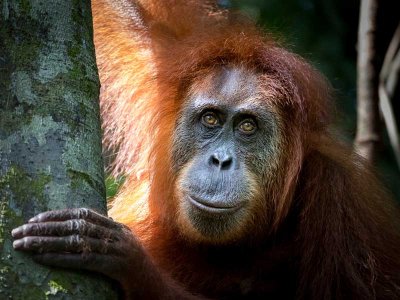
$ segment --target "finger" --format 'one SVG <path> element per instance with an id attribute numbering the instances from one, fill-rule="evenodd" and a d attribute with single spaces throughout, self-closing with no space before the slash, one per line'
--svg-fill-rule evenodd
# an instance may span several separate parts
<path id="1" fill-rule="evenodd" d="M 70 235 L 79 234 L 82 236 L 87 236 L 97 238 L 104 238 L 109 239 L 118 240 L 119 235 L 115 230 L 111 230 L 107 228 L 100 225 L 95 225 L 83 219 L 73 219 L 71 220 L 56 222 L 34 223 L 28 223 L 16 228 L 11 232 L 13 237 L 17 239 L 27 236 L 66 236 Z"/>
<path id="2" fill-rule="evenodd" d="M 73 253 L 46 253 L 42 254 L 37 254 L 33 255 L 33 259 L 37 262 L 42 264 L 54 266 L 59 267 L 65 267 L 73 269 L 80 269 L 84 266 L 88 269 L 96 268 L 95 267 L 96 264 L 100 263 L 101 258 L 105 256 L 101 254 L 87 253 L 83 254 L 81 253 L 77 254 Z"/>
<path id="3" fill-rule="evenodd" d="M 90 253 L 73 254 L 69 253 L 45 253 L 43 254 L 37 254 L 33 255 L 33 259 L 37 262 L 46 265 L 50 266 L 66 268 L 71 269 L 82 269 L 86 270 L 99 272 L 107 275 L 112 277 L 116 278 L 115 274 L 122 274 L 121 269 L 124 268 L 124 262 L 120 258 L 114 257 L 110 257 L 109 255 Z"/>
<path id="4" fill-rule="evenodd" d="M 13 241 L 13 249 L 21 251 L 30 251 L 38 253 L 59 252 L 82 253 L 93 253 L 110 254 L 121 255 L 121 250 L 111 241 L 103 239 L 98 239 L 87 237 L 83 238 L 78 235 L 70 235 L 72 236 L 60 237 L 30 236 Z"/>
<path id="5" fill-rule="evenodd" d="M 90 221 L 96 224 L 104 226 L 110 228 L 119 228 L 123 227 L 123 225 L 113 221 L 112 219 L 102 215 L 92 210 L 85 208 L 74 208 L 72 209 L 68 209 L 49 211 L 41 213 L 36 216 L 32 218 L 27 222 L 32 223 L 44 222 L 59 221 L 64 221 L 72 219 L 82 219 Z"/>

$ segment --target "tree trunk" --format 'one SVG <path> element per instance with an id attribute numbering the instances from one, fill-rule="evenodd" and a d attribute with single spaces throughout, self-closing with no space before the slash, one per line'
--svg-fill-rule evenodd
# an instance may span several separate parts
<path id="1" fill-rule="evenodd" d="M 0 256 L 0 299 L 116 299 L 116 293 L 109 282 L 99 275 L 56 270 L 35 264 L 30 256 L 13 250 L 10 230 L 25 222 L 34 215 L 42 211 L 81 206 L 92 208 L 102 213 L 106 213 L 105 193 L 101 152 L 101 137 L 98 100 L 99 84 L 94 55 L 90 1 L 56 0 L 0 0 Z"/>

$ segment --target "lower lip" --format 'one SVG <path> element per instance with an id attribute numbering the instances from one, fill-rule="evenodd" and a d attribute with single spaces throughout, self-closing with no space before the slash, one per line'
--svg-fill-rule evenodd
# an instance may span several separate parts
<path id="1" fill-rule="evenodd" d="M 239 208 L 240 210 L 241 205 L 236 206 L 232 207 L 221 207 L 209 206 L 204 204 L 200 202 L 195 198 L 191 196 L 188 196 L 189 199 L 191 204 L 197 208 L 204 211 L 215 214 L 227 213 L 231 213 L 237 211 Z"/>

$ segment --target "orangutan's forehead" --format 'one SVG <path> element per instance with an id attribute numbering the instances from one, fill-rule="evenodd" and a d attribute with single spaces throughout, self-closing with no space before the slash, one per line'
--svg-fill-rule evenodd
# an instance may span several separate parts
<path id="1" fill-rule="evenodd" d="M 209 102 L 217 102 L 218 104 L 235 105 L 249 101 L 253 102 L 262 96 L 262 87 L 260 83 L 260 79 L 258 75 L 251 71 L 242 67 L 222 67 L 215 70 L 206 77 L 201 79 L 198 84 L 192 87 L 192 91 L 191 92 L 192 96 L 196 102 L 204 102 L 205 98 Z M 194 103 L 199 105 L 200 103 Z"/>

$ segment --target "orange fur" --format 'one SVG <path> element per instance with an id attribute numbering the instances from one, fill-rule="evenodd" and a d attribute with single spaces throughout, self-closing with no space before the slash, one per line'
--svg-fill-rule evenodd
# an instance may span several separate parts
<path id="1" fill-rule="evenodd" d="M 104 140 L 108 153 L 115 153 L 113 167 L 114 174 L 125 174 L 128 181 L 114 202 L 109 215 L 131 227 L 158 266 L 190 290 L 222 297 L 226 291 L 236 291 L 238 286 L 243 295 L 249 285 L 263 295 L 280 296 L 282 290 L 297 297 L 310 299 L 357 298 L 400 298 L 400 260 L 396 257 L 400 242 L 398 218 L 399 214 L 364 162 L 338 141 L 330 132 L 331 98 L 329 85 L 322 76 L 300 57 L 284 49 L 269 35 L 260 33 L 253 23 L 240 16 L 217 8 L 212 1 L 147 0 L 131 1 L 93 0 L 95 43 L 101 83 L 101 103 L 104 131 Z M 178 216 L 175 186 L 177 177 L 170 168 L 173 129 L 184 98 L 193 89 L 201 88 L 203 77 L 222 65 L 240 66 L 258 73 L 265 87 L 265 105 L 279 116 L 279 126 L 283 136 L 277 147 L 276 167 L 264 179 L 263 203 L 253 210 L 253 235 L 264 239 L 251 239 L 249 252 L 235 248 L 225 255 L 235 260 L 234 267 L 207 260 L 208 255 L 216 255 L 225 248 L 211 250 L 194 242 L 180 237 L 176 222 Z M 276 274 L 272 284 L 260 285 L 261 279 L 270 280 L 271 274 Z M 285 286 L 285 275 L 294 277 L 294 285 Z M 292 275 L 280 274 L 280 270 L 294 270 Z"/>

